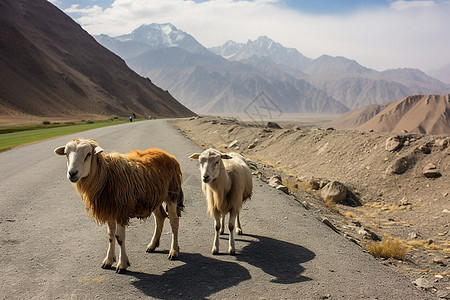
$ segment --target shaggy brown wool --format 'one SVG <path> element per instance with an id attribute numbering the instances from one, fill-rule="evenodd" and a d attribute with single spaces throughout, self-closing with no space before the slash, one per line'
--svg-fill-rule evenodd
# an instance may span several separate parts
<path id="1" fill-rule="evenodd" d="M 178 216 L 180 216 L 183 206 L 182 178 L 180 166 L 174 157 L 158 149 L 149 149 L 145 151 L 133 150 L 124 155 L 117 153 L 100 153 L 93 156 L 89 176 L 80 179 L 76 184 L 77 192 L 82 195 L 88 213 L 100 223 L 104 223 L 110 220 L 116 220 L 119 225 L 128 225 L 130 218 L 146 218 L 167 199 L 170 203 L 178 203 Z M 99 144 L 94 141 L 89 140 L 94 149 Z"/>

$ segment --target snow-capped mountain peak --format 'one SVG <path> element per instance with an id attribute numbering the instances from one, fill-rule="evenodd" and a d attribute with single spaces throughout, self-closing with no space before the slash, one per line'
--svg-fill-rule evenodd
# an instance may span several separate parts
<path id="1" fill-rule="evenodd" d="M 116 37 L 114 39 L 124 42 L 132 41 L 146 44 L 151 49 L 155 49 L 171 47 L 178 47 L 193 53 L 210 54 L 210 52 L 189 34 L 183 31 L 178 29 L 170 23 L 159 24 L 153 23 L 151 24 L 145 24 L 132 31 L 132 33 Z"/>
<path id="2" fill-rule="evenodd" d="M 238 61 L 247 59 L 253 56 L 260 57 L 268 57 L 276 63 L 293 67 L 299 69 L 303 69 L 311 60 L 303 55 L 294 48 L 287 48 L 276 42 L 266 36 L 261 36 L 254 40 L 248 40 L 247 43 L 237 43 L 232 41 L 228 41 L 223 45 L 218 47 L 210 48 L 211 51 L 228 59 Z"/>

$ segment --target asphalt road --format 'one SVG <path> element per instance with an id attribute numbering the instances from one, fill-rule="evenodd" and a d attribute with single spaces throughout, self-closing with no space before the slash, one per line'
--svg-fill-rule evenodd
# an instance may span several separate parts
<path id="1" fill-rule="evenodd" d="M 132 299 L 145 298 L 170 299 L 429 299 L 428 295 L 414 287 L 408 279 L 399 275 L 323 224 L 291 197 L 270 187 L 254 177 L 254 195 L 244 206 L 241 217 L 244 234 L 236 239 L 236 256 L 226 255 L 228 234 L 221 237 L 220 254 L 213 257 L 211 251 L 214 234 L 213 221 L 206 212 L 206 202 L 201 191 L 200 175 L 197 162 L 189 159 L 188 155 L 202 150 L 163 119 L 112 126 L 62 137 L 14 149 L 0 154 L 0 299 Z M 99 226 L 87 216 L 83 203 L 66 177 L 66 158 L 55 156 L 52 151 L 58 146 L 63 145 L 73 137 L 95 138 L 106 151 L 127 152 L 132 149 L 160 148 L 175 156 L 182 166 L 186 209 L 180 221 L 180 260 L 168 261 L 167 256 L 170 245 L 170 226 L 166 220 L 160 246 L 155 253 L 146 253 L 146 247 L 152 236 L 154 225 L 153 216 L 145 221 L 133 220 L 127 230 L 127 251 L 131 265 L 126 274 L 116 274 L 114 270 L 105 270 L 100 267 L 107 250 L 106 226 Z"/>

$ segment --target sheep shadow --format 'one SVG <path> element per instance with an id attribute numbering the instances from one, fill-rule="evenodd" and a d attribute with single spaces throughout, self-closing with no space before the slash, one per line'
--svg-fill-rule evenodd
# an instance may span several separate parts
<path id="1" fill-rule="evenodd" d="M 300 265 L 315 258 L 315 254 L 311 251 L 298 245 L 262 236 L 249 234 L 244 234 L 243 237 L 247 236 L 258 240 L 255 241 L 240 239 L 236 239 L 250 244 L 244 247 L 236 257 L 238 261 L 242 261 L 261 269 L 267 274 L 275 277 L 271 282 L 283 284 L 290 284 L 313 280 L 300 274 L 306 270 Z"/>
<path id="2" fill-rule="evenodd" d="M 154 275 L 140 272 L 126 271 L 126 275 L 135 277 L 137 280 L 132 283 L 135 287 L 143 292 L 148 296 L 159 299 L 204 299 L 213 294 L 225 289 L 238 285 L 240 282 L 251 279 L 249 271 L 244 267 L 235 262 L 223 261 L 203 256 L 201 254 L 189 253 L 182 253 L 178 259 L 186 264 L 171 269 L 160 275 Z"/>

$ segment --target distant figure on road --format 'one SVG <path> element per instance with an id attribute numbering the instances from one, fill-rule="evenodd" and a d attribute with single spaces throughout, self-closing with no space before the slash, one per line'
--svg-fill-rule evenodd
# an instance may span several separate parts
<path id="1" fill-rule="evenodd" d="M 133 118 L 131 115 L 129 118 L 130 122 L 132 122 Z"/>

